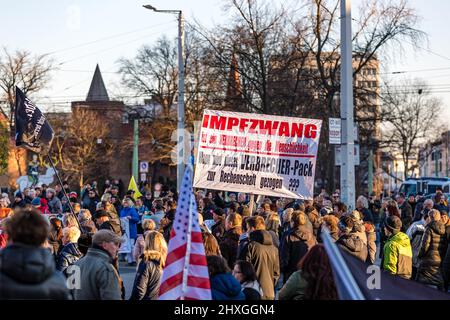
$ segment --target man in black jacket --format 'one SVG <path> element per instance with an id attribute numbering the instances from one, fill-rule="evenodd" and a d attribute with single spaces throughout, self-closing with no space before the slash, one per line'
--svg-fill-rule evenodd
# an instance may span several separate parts
<path id="1" fill-rule="evenodd" d="M 400 193 L 396 198 L 397 204 L 398 202 L 399 209 L 401 212 L 402 230 L 400 231 L 404 232 L 408 229 L 411 224 L 413 220 L 413 213 L 411 205 L 406 201 L 405 196 L 404 194 Z"/>
<path id="2" fill-rule="evenodd" d="M 211 228 L 211 232 L 216 238 L 218 242 L 220 241 L 222 237 L 225 232 L 225 212 L 224 210 L 220 208 L 216 208 L 213 212 L 213 219 L 215 223 Z"/>
<path id="3" fill-rule="evenodd" d="M 66 286 L 64 276 L 56 271 L 54 259 L 49 249 L 42 246 L 47 238 L 49 231 L 49 225 L 41 213 L 37 210 L 31 207 L 16 211 L 14 215 L 6 222 L 6 232 L 10 240 L 10 244 L 0 252 L 0 300 L 5 299 L 40 299 L 63 300 L 70 299 L 69 289 Z"/>
<path id="4" fill-rule="evenodd" d="M 227 260 L 228 266 L 232 269 L 234 268 L 234 264 L 236 260 L 240 235 L 242 234 L 242 218 L 239 214 L 235 213 L 230 213 L 227 217 L 225 221 L 225 228 L 226 230 L 222 238 L 219 243 L 221 253 L 223 257 Z"/>

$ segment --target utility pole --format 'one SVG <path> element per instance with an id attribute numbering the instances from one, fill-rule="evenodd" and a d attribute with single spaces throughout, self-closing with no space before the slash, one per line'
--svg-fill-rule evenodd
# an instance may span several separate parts
<path id="1" fill-rule="evenodd" d="M 341 64 L 340 70 L 341 80 L 341 102 L 340 109 L 342 128 L 342 153 L 341 174 L 342 201 L 347 204 L 349 209 L 355 209 L 355 181 L 354 148 L 354 134 L 353 129 L 354 125 L 353 106 L 353 79 L 352 56 L 351 5 L 351 0 L 341 0 Z"/>
<path id="2" fill-rule="evenodd" d="M 368 166 L 368 191 L 369 197 L 373 191 L 373 151 L 371 150 L 369 151 Z"/>
<path id="3" fill-rule="evenodd" d="M 188 157 L 190 154 L 189 150 L 185 150 L 186 141 L 184 136 L 185 126 L 185 117 L 184 94 L 185 90 L 184 81 L 184 22 L 183 15 L 181 10 L 160 10 L 150 5 L 143 5 L 144 8 L 151 10 L 155 12 L 174 14 L 178 14 L 178 95 L 177 118 L 177 191 L 180 192 L 181 181 L 183 180 L 185 166 L 188 162 Z"/>
<path id="4" fill-rule="evenodd" d="M 440 150 L 436 148 L 434 151 L 435 168 L 435 177 L 439 177 L 438 168 L 438 162 Z"/>
<path id="5" fill-rule="evenodd" d="M 179 79 L 178 88 L 178 108 L 177 115 L 178 119 L 177 128 L 178 137 L 177 146 L 177 191 L 180 192 L 182 178 L 183 180 L 185 166 L 187 161 L 188 150 L 185 150 L 185 146 L 186 142 L 184 141 L 185 121 L 184 91 L 185 90 L 184 79 L 184 22 L 183 17 L 181 9 L 178 14 L 178 81 Z"/>
<path id="6" fill-rule="evenodd" d="M 133 142 L 133 148 L 132 169 L 132 176 L 134 176 L 136 182 L 137 180 L 138 182 L 138 165 L 139 167 L 138 160 L 138 156 L 139 136 L 139 121 L 136 117 L 134 120 Z"/>

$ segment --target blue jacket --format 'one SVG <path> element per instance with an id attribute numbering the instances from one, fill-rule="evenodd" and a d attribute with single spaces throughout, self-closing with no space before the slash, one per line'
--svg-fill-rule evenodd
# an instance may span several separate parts
<path id="1" fill-rule="evenodd" d="M 130 238 L 132 239 L 136 239 L 137 237 L 137 223 L 140 221 L 139 216 L 135 208 L 128 207 L 124 207 L 120 212 L 120 218 L 131 216 L 131 218 L 129 221 L 129 226 Z"/>
<path id="2" fill-rule="evenodd" d="M 245 300 L 245 296 L 241 290 L 241 286 L 239 282 L 229 273 L 221 273 L 223 274 L 218 274 L 212 277 L 210 281 L 212 296 L 212 300 Z"/>

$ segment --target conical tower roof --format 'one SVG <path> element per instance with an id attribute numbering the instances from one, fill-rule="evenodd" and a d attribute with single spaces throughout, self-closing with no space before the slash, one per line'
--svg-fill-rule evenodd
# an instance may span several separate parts
<path id="1" fill-rule="evenodd" d="M 94 74 L 86 100 L 87 102 L 92 101 L 109 101 L 108 93 L 107 92 L 98 64 L 97 65 Z"/>

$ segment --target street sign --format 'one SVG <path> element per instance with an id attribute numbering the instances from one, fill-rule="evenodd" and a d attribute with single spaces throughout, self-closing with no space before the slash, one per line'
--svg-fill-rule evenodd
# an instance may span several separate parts
<path id="1" fill-rule="evenodd" d="M 141 161 L 139 167 L 139 171 L 142 173 L 148 173 L 149 167 L 149 163 L 146 161 Z"/>
<path id="2" fill-rule="evenodd" d="M 341 145 L 342 133 L 341 119 L 339 118 L 329 118 L 329 144 Z M 353 132 L 354 137 L 354 141 L 358 141 L 358 127 L 356 123 L 354 123 Z"/>
<path id="3" fill-rule="evenodd" d="M 340 145 L 335 147 L 335 166 L 341 166 L 342 163 L 341 158 L 341 147 Z M 355 144 L 354 147 L 354 156 L 355 156 L 354 160 L 355 166 L 358 165 L 360 165 L 360 149 L 359 144 Z"/>
<path id="4" fill-rule="evenodd" d="M 141 173 L 140 176 L 140 181 L 146 181 L 147 179 L 147 174 L 145 173 Z"/>
<path id="5" fill-rule="evenodd" d="M 339 118 L 329 118 L 329 144 L 335 144 L 340 145 L 341 143 L 341 119 Z"/>
<path id="6" fill-rule="evenodd" d="M 354 128 L 353 126 L 354 130 L 353 134 L 354 136 L 354 141 L 358 141 L 358 132 L 359 132 L 357 123 L 354 123 Z"/>

